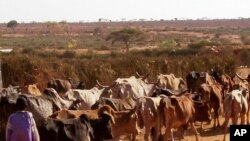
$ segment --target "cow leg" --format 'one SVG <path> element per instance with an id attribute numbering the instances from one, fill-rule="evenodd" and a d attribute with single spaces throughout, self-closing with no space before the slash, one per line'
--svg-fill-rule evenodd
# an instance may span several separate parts
<path id="1" fill-rule="evenodd" d="M 246 122 L 246 118 L 245 114 L 241 114 L 241 125 L 244 125 Z"/>
<path id="2" fill-rule="evenodd" d="M 171 136 L 170 139 L 172 141 L 174 141 L 174 138 L 173 129 L 170 129 Z"/>
<path id="3" fill-rule="evenodd" d="M 218 127 L 222 126 L 220 124 L 219 118 L 219 116 L 218 114 L 217 121 L 217 127 Z"/>
<path id="4" fill-rule="evenodd" d="M 200 140 L 199 139 L 198 137 L 199 135 L 199 134 L 195 127 L 194 128 L 194 123 L 192 123 L 194 122 L 190 123 L 191 128 L 195 135 L 196 139 L 196 141 Z"/>
<path id="5" fill-rule="evenodd" d="M 151 132 L 152 136 L 150 137 L 152 137 L 152 141 L 159 141 L 160 133 L 160 132 L 157 128 L 153 127 L 151 131 L 152 133 Z"/>
<path id="6" fill-rule="evenodd" d="M 183 127 L 179 127 L 178 129 L 179 139 L 181 141 L 183 138 L 184 140 L 184 128 Z"/>
<path id="7" fill-rule="evenodd" d="M 233 115 L 232 119 L 232 123 L 236 125 L 238 122 L 238 117 L 236 113 L 235 115 Z"/>
<path id="8" fill-rule="evenodd" d="M 203 129 L 203 122 L 201 120 L 201 129 Z"/>
<path id="9" fill-rule="evenodd" d="M 226 134 L 227 128 L 227 127 L 229 120 L 230 117 L 226 115 L 225 116 L 225 120 L 223 126 L 224 132 L 223 130 L 224 134 L 223 141 L 225 141 Z"/>
<path id="10" fill-rule="evenodd" d="M 248 102 L 248 106 L 247 115 L 247 124 L 249 124 L 249 116 L 250 106 L 250 102 Z"/>
<path id="11" fill-rule="evenodd" d="M 249 111 L 248 109 L 247 116 L 247 124 L 249 124 Z"/>
<path id="12" fill-rule="evenodd" d="M 215 115 L 215 120 L 217 124 L 217 127 L 220 127 L 219 116 L 219 110 Z"/>
<path id="13" fill-rule="evenodd" d="M 130 136 L 132 136 L 131 139 L 131 141 L 135 141 L 136 139 L 136 135 L 138 135 L 134 133 Z"/>
<path id="14" fill-rule="evenodd" d="M 173 133 L 171 129 L 172 128 L 166 128 L 165 132 L 164 141 L 174 141 Z"/>
<path id="15" fill-rule="evenodd" d="M 149 140 L 149 136 L 151 132 L 149 131 L 151 131 L 149 127 L 145 127 L 145 129 L 144 140 L 147 141 Z"/>

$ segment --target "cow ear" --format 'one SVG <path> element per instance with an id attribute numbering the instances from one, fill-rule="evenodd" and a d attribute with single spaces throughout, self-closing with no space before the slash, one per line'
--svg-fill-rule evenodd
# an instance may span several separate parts
<path id="1" fill-rule="evenodd" d="M 99 115 L 101 116 L 99 117 L 106 118 L 111 121 L 112 124 L 115 124 L 115 120 L 113 116 L 106 112 L 103 113 Z"/>
<path id="2" fill-rule="evenodd" d="M 130 114 L 132 115 L 129 117 L 134 118 L 136 117 L 136 113 L 132 113 L 134 114 Z"/>
<path id="3" fill-rule="evenodd" d="M 89 122 L 89 119 L 87 115 L 86 114 L 82 114 L 81 116 L 80 114 L 80 118 L 81 122 L 86 123 L 84 122 Z"/>
<path id="4" fill-rule="evenodd" d="M 175 97 L 171 97 L 171 104 L 176 105 L 174 104 L 178 103 L 177 99 Z"/>

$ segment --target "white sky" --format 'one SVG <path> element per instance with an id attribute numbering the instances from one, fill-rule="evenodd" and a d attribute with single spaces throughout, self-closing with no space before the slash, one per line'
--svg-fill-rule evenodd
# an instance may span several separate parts
<path id="1" fill-rule="evenodd" d="M 163 19 L 183 18 L 194 19 L 205 17 L 212 19 L 223 18 L 240 18 L 238 17 L 249 18 L 250 16 L 250 0 L 0 0 L 0 23 L 5 22 L 12 20 L 16 20 L 19 22 L 28 22 L 35 21 L 39 22 L 50 21 L 60 21 L 65 20 L 69 22 L 88 21 L 96 21 L 100 18 L 115 20 L 120 20 L 124 18 L 127 20 L 136 19 L 151 19 L 151 18 L 156 20 Z"/>

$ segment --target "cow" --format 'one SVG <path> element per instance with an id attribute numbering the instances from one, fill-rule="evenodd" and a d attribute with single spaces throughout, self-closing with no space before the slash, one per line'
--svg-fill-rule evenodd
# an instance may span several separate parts
<path id="1" fill-rule="evenodd" d="M 171 74 L 159 74 L 157 77 L 157 84 L 159 87 L 160 88 L 165 88 L 173 90 L 178 90 L 184 88 L 186 86 L 186 82 L 182 79 L 184 78 L 176 78 L 174 74 L 170 73 Z"/>
<path id="2" fill-rule="evenodd" d="M 111 120 L 109 115 L 105 114 L 99 115 L 101 116 L 97 119 L 90 119 L 85 115 L 83 114 L 78 117 L 80 118 L 68 119 L 62 119 L 64 120 L 50 118 L 46 119 L 47 120 L 43 122 L 42 126 L 39 127 L 39 132 L 41 137 L 41 141 L 53 140 L 54 141 L 100 141 L 108 139 L 112 139 L 111 128 L 110 130 L 111 124 Z"/>
<path id="3" fill-rule="evenodd" d="M 209 109 L 213 109 L 214 113 L 214 129 L 217 125 L 219 128 L 220 124 L 219 119 L 219 114 L 222 109 L 222 92 L 223 90 L 221 85 L 219 84 L 213 84 L 211 85 L 204 83 L 200 86 L 199 92 L 201 93 L 201 101 L 204 103 L 208 104 L 209 108 Z"/>
<path id="4" fill-rule="evenodd" d="M 195 110 L 194 121 L 197 122 L 195 121 L 201 122 L 201 130 L 202 128 L 203 130 L 203 125 L 202 123 L 205 122 L 209 122 L 210 124 L 211 120 L 211 115 L 209 107 L 207 103 L 204 103 L 200 101 L 197 101 L 193 100 L 193 102 Z"/>
<path id="5" fill-rule="evenodd" d="M 180 96 L 187 92 L 189 90 L 185 88 L 184 89 L 174 90 L 169 89 L 165 88 L 160 88 L 157 86 L 156 88 L 155 86 L 154 94 L 151 96 L 153 97 L 161 95 L 172 96 Z"/>
<path id="6" fill-rule="evenodd" d="M 28 111 L 30 111 L 33 115 L 37 125 L 39 125 L 41 124 L 43 120 L 56 111 L 63 109 L 75 109 L 77 102 L 73 101 L 63 100 L 56 92 L 53 88 L 46 88 L 43 95 L 39 96 L 36 96 L 24 94 L 11 93 L 7 95 L 2 97 L 0 105 L 1 105 L 1 110 L 2 108 L 4 112 L 5 111 L 8 109 L 9 112 L 7 113 L 11 113 L 15 111 L 15 110 L 13 107 L 11 110 L 12 105 L 15 105 L 16 101 L 18 97 L 22 97 L 26 98 L 28 103 L 27 110 Z M 1 113 L 4 114 L 5 114 L 5 112 Z M 8 115 L 5 116 L 8 117 Z M 6 120 L 8 119 L 3 119 Z"/>
<path id="7" fill-rule="evenodd" d="M 190 92 L 197 92 L 200 87 L 201 84 L 205 83 L 209 84 L 213 84 L 216 83 L 216 80 L 206 72 L 200 72 L 192 71 L 186 75 L 187 87 L 188 88 Z"/>
<path id="8" fill-rule="evenodd" d="M 225 116 L 225 120 L 223 124 L 224 134 L 224 138 L 223 140 L 225 141 L 226 133 L 227 126 L 230 118 L 232 118 L 232 122 L 233 124 L 237 124 L 238 122 L 238 117 L 242 118 L 241 119 L 241 124 L 245 124 L 246 119 L 246 115 L 249 108 L 248 106 L 247 97 L 249 97 L 249 95 L 247 91 L 243 89 L 236 89 L 225 95 L 224 104 L 223 102 Z"/>
<path id="9" fill-rule="evenodd" d="M 76 118 L 80 116 L 78 115 L 85 114 L 91 119 L 96 118 L 98 117 L 98 113 L 105 113 L 111 116 L 113 121 L 113 123 L 111 127 L 113 137 L 116 141 L 118 139 L 123 135 L 133 134 L 132 139 L 133 140 L 135 140 L 139 132 L 139 128 L 137 127 L 137 123 L 138 117 L 136 113 L 136 109 L 135 108 L 130 110 L 122 111 L 114 111 L 110 106 L 106 105 L 96 110 L 62 110 L 57 112 L 50 116 L 50 117 L 57 118 L 61 118 L 59 119 L 66 118 Z"/>
<path id="10" fill-rule="evenodd" d="M 238 85 L 238 87 L 242 89 L 247 90 L 248 94 L 250 90 L 250 84 L 249 86 L 250 80 L 250 73 L 246 78 L 242 78 L 239 74 L 236 73 L 236 76 L 241 80 Z M 250 124 L 249 118 L 250 108 L 249 108 L 247 112 L 247 124 Z M 249 96 L 247 97 L 248 107 L 250 107 L 250 97 Z"/>
<path id="11" fill-rule="evenodd" d="M 37 84 L 31 84 L 29 85 L 23 86 L 21 89 L 21 93 L 26 94 L 30 94 L 35 96 L 39 96 L 42 95 L 41 91 L 40 90 L 37 86 Z"/>
<path id="12" fill-rule="evenodd" d="M 164 121 L 163 122 L 161 121 L 158 123 L 166 123 L 164 124 L 166 128 L 165 131 L 164 140 L 167 140 L 172 139 L 173 141 L 173 136 L 171 133 L 172 128 L 177 128 L 179 132 L 180 130 L 181 132 L 181 136 L 179 136 L 179 138 L 184 135 L 184 130 L 187 129 L 188 125 L 190 125 L 195 135 L 196 139 L 196 141 L 198 141 L 198 138 L 199 134 L 194 126 L 194 120 L 195 110 L 194 105 L 192 101 L 192 97 L 190 93 L 186 93 L 181 96 L 177 97 L 176 96 L 172 97 L 166 97 L 162 99 L 161 99 L 159 107 L 159 113 L 161 114 L 160 119 Z"/>
<path id="13" fill-rule="evenodd" d="M 100 89 L 96 86 L 91 89 L 87 90 L 75 89 L 71 89 L 64 94 L 63 97 L 68 100 L 76 101 L 76 100 L 80 101 L 78 109 L 81 110 L 86 110 L 91 109 L 91 108 L 100 98 L 101 97 L 110 97 L 111 93 L 111 89 L 109 87 L 105 87 Z"/>
<path id="14" fill-rule="evenodd" d="M 66 93 L 68 90 L 73 89 L 85 89 L 85 83 L 81 81 L 78 85 L 73 84 L 72 79 L 70 78 L 65 79 L 67 80 L 59 79 L 53 79 L 48 82 L 47 85 L 48 88 L 53 88 L 58 92 L 56 93 L 62 94 Z"/>
<path id="15" fill-rule="evenodd" d="M 160 103 L 161 97 L 141 97 L 136 100 L 136 105 L 138 116 L 138 124 L 140 127 L 141 128 L 145 127 L 145 129 L 144 140 L 147 141 L 149 140 L 149 136 L 152 130 L 152 141 L 157 141 L 159 138 L 161 130 L 161 127 L 159 127 L 159 122 L 160 116 L 158 112 L 158 108 Z"/>
<path id="16" fill-rule="evenodd" d="M 60 120 L 54 119 L 49 118 L 44 121 L 42 125 L 38 128 L 40 136 L 41 137 L 40 140 L 43 141 L 51 140 L 56 141 L 90 141 L 94 140 L 93 129 L 92 129 L 89 121 L 86 117 L 82 116 L 81 118 L 77 119 Z"/>
<path id="17" fill-rule="evenodd" d="M 120 99 L 110 98 L 102 97 L 90 108 L 93 109 L 97 109 L 101 107 L 101 106 L 108 105 L 114 109 L 116 111 L 120 111 L 129 110 L 134 108 L 136 103 L 135 102 L 132 98 Z"/>
<path id="18" fill-rule="evenodd" d="M 216 80 L 217 82 L 223 86 L 223 95 L 222 99 L 224 99 L 224 94 L 228 93 L 234 89 L 235 89 L 236 85 L 234 81 L 230 76 L 226 74 L 221 74 L 223 75 L 219 75 Z"/>
<path id="19" fill-rule="evenodd" d="M 122 99 L 129 98 L 129 97 L 135 100 L 140 97 L 147 96 L 152 96 L 154 91 L 155 86 L 156 86 L 155 84 L 151 84 L 146 82 L 144 77 L 142 78 L 137 78 L 134 76 L 132 76 L 128 78 L 118 78 L 114 81 L 113 82 L 110 88 L 112 89 L 112 98 L 118 98 Z"/>

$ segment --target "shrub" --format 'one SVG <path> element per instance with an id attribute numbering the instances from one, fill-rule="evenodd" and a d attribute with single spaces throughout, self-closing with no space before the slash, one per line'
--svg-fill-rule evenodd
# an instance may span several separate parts
<path id="1" fill-rule="evenodd" d="M 63 58 L 72 58 L 76 57 L 76 52 L 75 51 L 67 50 L 63 52 L 61 56 Z"/>
<path id="2" fill-rule="evenodd" d="M 201 40 L 201 41 L 194 43 L 189 44 L 188 47 L 193 49 L 197 49 L 198 50 L 205 46 L 209 46 L 218 45 L 218 43 L 212 42 L 205 40 Z"/>

